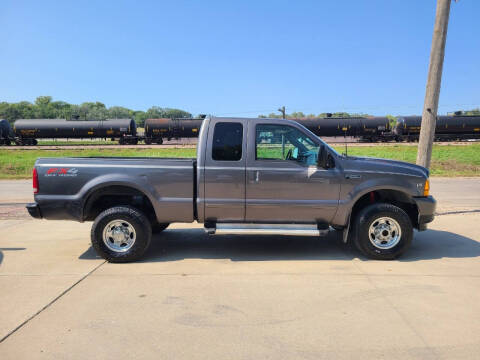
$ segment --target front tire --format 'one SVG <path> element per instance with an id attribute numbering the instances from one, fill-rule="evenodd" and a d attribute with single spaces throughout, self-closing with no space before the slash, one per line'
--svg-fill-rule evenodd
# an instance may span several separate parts
<path id="1" fill-rule="evenodd" d="M 358 250 L 366 256 L 372 259 L 383 260 L 391 260 L 396 258 L 403 254 L 410 246 L 413 238 L 413 227 L 410 219 L 408 215 L 403 209 L 388 203 L 376 203 L 368 206 L 361 210 L 356 217 L 354 229 L 356 233 L 354 239 L 354 243 Z"/>
<path id="2" fill-rule="evenodd" d="M 132 207 L 126 206 L 117 206 L 104 211 L 97 216 L 91 230 L 91 240 L 92 246 L 101 257 L 110 262 L 115 263 L 121 263 L 134 261 L 139 259 L 144 255 L 150 244 L 152 231 L 150 223 L 146 216 L 138 210 Z"/>

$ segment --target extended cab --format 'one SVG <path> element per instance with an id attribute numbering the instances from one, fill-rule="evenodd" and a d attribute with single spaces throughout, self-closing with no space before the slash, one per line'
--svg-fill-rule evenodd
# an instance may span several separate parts
<path id="1" fill-rule="evenodd" d="M 429 194 L 428 170 L 420 166 L 397 161 L 341 155 L 296 121 L 276 119 L 218 118 L 212 117 L 204 120 L 199 136 L 196 159 L 136 158 L 41 158 L 36 161 L 33 175 L 35 202 L 26 206 L 32 217 L 59 220 L 94 221 L 91 233 L 92 245 L 101 256 L 112 262 L 132 261 L 141 257 L 149 246 L 152 232 L 160 232 L 173 222 L 201 222 L 209 234 L 295 235 L 314 236 L 324 235 L 331 229 L 342 231 L 344 241 L 351 239 L 363 254 L 374 259 L 392 259 L 402 254 L 409 246 L 413 237 L 413 229 L 424 230 L 434 217 L 435 201 Z"/>

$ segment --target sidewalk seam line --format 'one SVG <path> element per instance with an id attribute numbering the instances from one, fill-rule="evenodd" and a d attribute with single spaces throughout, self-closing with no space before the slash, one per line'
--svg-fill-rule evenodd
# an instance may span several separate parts
<path id="1" fill-rule="evenodd" d="M 107 262 L 104 261 L 101 263 L 82 277 L 66 289 L 52 300 L 44 306 L 34 314 L 25 320 L 23 322 L 0 339 L 0 344 L 6 340 L 9 337 L 19 330 L 49 307 L 66 294 L 100 267 Z"/>
<path id="2" fill-rule="evenodd" d="M 471 210 L 467 210 L 451 211 L 436 213 L 435 212 L 435 216 L 452 215 L 459 214 L 472 213 L 476 213 L 480 212 L 480 209 L 475 209 Z"/>
<path id="3" fill-rule="evenodd" d="M 380 295 L 392 308 L 397 314 L 404 323 L 420 340 L 424 345 L 427 350 L 435 357 L 433 358 L 439 358 L 439 357 L 435 350 L 426 340 L 423 336 L 413 325 L 408 319 L 397 307 L 390 299 L 388 295 L 384 293 L 383 289 L 377 286 L 372 280 L 369 274 L 364 271 L 358 264 L 354 259 L 354 264 L 360 272 L 364 274 L 367 280 L 370 284 Z"/>

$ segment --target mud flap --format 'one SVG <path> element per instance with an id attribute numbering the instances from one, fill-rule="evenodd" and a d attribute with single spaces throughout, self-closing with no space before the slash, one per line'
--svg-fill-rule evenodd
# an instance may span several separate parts
<path id="1" fill-rule="evenodd" d="M 347 243 L 348 239 L 349 232 L 350 228 L 350 218 L 351 214 L 350 213 L 347 220 L 347 226 L 344 228 L 343 233 L 343 243 Z"/>

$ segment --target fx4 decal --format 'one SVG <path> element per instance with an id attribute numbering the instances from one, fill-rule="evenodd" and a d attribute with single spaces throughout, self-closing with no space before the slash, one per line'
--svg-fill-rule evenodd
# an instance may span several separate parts
<path id="1" fill-rule="evenodd" d="M 65 177 L 73 177 L 77 176 L 78 172 L 78 168 L 49 168 L 46 172 L 44 176 L 49 177 L 54 177 L 58 176 Z"/>

